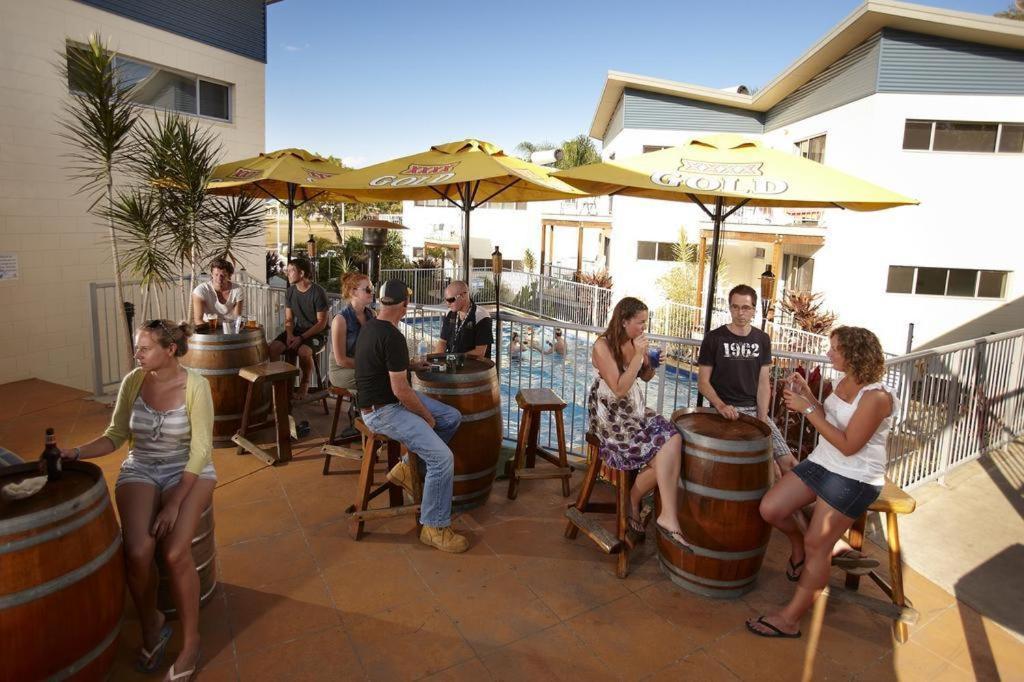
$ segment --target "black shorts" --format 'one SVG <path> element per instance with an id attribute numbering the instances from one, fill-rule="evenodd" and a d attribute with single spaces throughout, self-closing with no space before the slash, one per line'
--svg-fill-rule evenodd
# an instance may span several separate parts
<path id="1" fill-rule="evenodd" d="M 304 339 L 301 344 L 310 348 L 314 353 L 319 351 L 325 344 L 325 335 L 317 335 L 312 337 Z M 287 347 L 287 332 L 285 331 L 273 340 L 279 342 Z M 295 334 L 296 336 L 304 332 L 299 331 Z"/>

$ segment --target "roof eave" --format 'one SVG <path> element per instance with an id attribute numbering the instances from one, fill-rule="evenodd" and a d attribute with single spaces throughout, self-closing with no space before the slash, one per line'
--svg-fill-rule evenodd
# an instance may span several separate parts
<path id="1" fill-rule="evenodd" d="M 591 126 L 590 135 L 599 139 L 603 138 L 622 92 L 628 87 L 761 112 L 768 110 L 844 55 L 883 28 L 891 28 L 1014 49 L 1024 50 L 1024 22 L 888 0 L 868 0 L 838 24 L 779 75 L 753 96 L 739 95 L 701 86 L 613 71 L 609 71 Z"/>

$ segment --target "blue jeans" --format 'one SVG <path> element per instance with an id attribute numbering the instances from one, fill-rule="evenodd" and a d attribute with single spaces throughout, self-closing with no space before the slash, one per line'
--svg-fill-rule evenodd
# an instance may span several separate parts
<path id="1" fill-rule="evenodd" d="M 362 415 L 363 422 L 375 432 L 380 433 L 400 442 L 416 455 L 426 468 L 421 505 L 420 520 L 423 525 L 434 527 L 445 527 L 450 525 L 454 470 L 454 456 L 447 444 L 455 434 L 461 422 L 461 413 L 454 408 L 417 392 L 417 396 L 434 418 L 437 424 L 433 429 L 418 415 L 408 410 L 399 403 L 391 404 Z"/>

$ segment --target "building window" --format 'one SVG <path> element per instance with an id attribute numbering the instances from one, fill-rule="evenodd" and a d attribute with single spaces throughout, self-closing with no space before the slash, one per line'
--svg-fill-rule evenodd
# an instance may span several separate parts
<path id="1" fill-rule="evenodd" d="M 415 200 L 414 205 L 418 207 L 452 207 L 453 205 L 445 199 L 431 199 L 429 200 Z"/>
<path id="2" fill-rule="evenodd" d="M 522 260 L 508 259 L 503 259 L 502 264 L 503 270 L 510 271 L 524 271 Z M 485 269 L 490 270 L 492 267 L 492 260 L 489 258 L 474 258 L 471 266 L 475 269 Z"/>
<path id="3" fill-rule="evenodd" d="M 951 268 L 904 266 L 889 266 L 886 291 L 892 293 L 963 297 L 992 298 L 1003 298 L 1008 272 L 1004 271 Z"/>
<path id="4" fill-rule="evenodd" d="M 908 119 L 905 123 L 903 150 L 999 153 L 1024 153 L 1024 123 L 912 120 Z"/>
<path id="5" fill-rule="evenodd" d="M 497 210 L 526 210 L 527 205 L 526 202 L 486 202 L 477 207 L 481 208 Z"/>
<path id="6" fill-rule="evenodd" d="M 230 85 L 219 83 L 196 76 L 175 71 L 118 55 L 115 59 L 115 66 L 124 82 L 134 88 L 130 98 L 139 105 L 163 110 L 230 121 Z M 69 90 L 73 92 L 74 66 L 69 59 Z M 83 48 L 70 44 L 66 48 L 68 55 Z"/>
<path id="7" fill-rule="evenodd" d="M 665 242 L 637 241 L 637 260 L 662 261 L 675 261 L 677 244 L 673 242 Z"/>
<path id="8" fill-rule="evenodd" d="M 822 134 L 796 143 L 794 143 L 802 157 L 820 163 L 824 163 L 824 156 L 826 139 L 826 135 Z"/>
<path id="9" fill-rule="evenodd" d="M 669 148 L 668 146 L 662 145 L 643 145 L 642 149 L 642 153 L 646 154 L 647 153 L 654 152 Z"/>

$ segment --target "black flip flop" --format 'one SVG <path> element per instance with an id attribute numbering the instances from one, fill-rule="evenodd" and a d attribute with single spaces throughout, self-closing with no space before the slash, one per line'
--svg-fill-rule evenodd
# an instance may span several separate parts
<path id="1" fill-rule="evenodd" d="M 757 629 L 748 621 L 745 622 L 747 629 L 754 634 L 762 637 L 771 638 L 799 638 L 803 635 L 799 630 L 795 633 L 785 633 L 775 626 L 765 620 L 764 616 L 760 616 L 755 622 L 769 629 L 772 632 L 763 632 Z"/>
<path id="2" fill-rule="evenodd" d="M 861 575 L 868 573 L 879 566 L 879 562 L 877 560 L 858 552 L 859 556 L 850 556 L 857 550 L 848 550 L 831 558 L 831 565 L 836 567 L 850 574 Z"/>
<path id="3" fill-rule="evenodd" d="M 693 548 L 685 542 L 685 539 L 681 533 L 676 531 L 671 531 L 656 521 L 655 524 L 659 533 L 675 546 L 680 549 L 687 552 L 693 553 Z"/>
<path id="4" fill-rule="evenodd" d="M 787 579 L 791 582 L 798 582 L 801 574 L 797 572 L 803 567 L 806 559 L 794 564 L 791 558 L 788 561 L 788 567 L 785 573 Z"/>
<path id="5" fill-rule="evenodd" d="M 642 542 L 646 539 L 646 534 L 644 525 L 637 517 L 631 516 L 627 516 L 627 530 L 633 534 L 638 542 Z"/>

